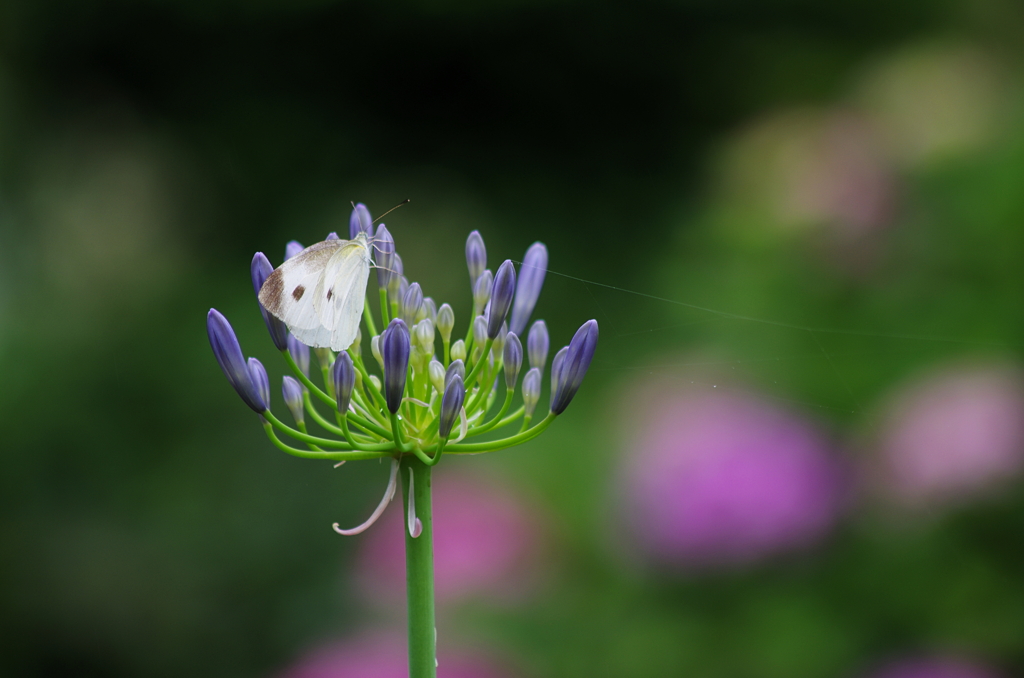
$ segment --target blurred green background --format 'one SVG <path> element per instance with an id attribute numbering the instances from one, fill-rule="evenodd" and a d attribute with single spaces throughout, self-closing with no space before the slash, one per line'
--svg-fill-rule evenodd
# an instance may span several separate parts
<path id="1" fill-rule="evenodd" d="M 652 376 L 677 379 L 694 391 L 749 387 L 823 429 L 852 469 L 871 457 L 888 396 L 915 375 L 962 361 L 995 361 L 1013 371 L 1024 346 L 1024 8 L 1009 0 L 818 2 L 795 0 L 640 2 L 349 3 L 216 0 L 8 1 L 0 5 L 0 438 L 0 674 L 15 676 L 270 676 L 311 647 L 372 628 L 400 628 L 401 608 L 369 602 L 352 582 L 363 538 L 341 539 L 329 524 L 360 522 L 380 497 L 387 469 L 369 462 L 340 469 L 279 454 L 225 381 L 210 351 L 202 320 L 212 305 L 231 319 L 245 351 L 267 364 L 276 400 L 283 371 L 255 305 L 247 266 L 257 249 L 279 264 L 286 240 L 312 243 L 347 226 L 351 200 L 366 202 L 375 216 L 406 197 L 412 202 L 386 218 L 410 279 L 454 306 L 461 333 L 471 304 L 462 246 L 473 228 L 485 236 L 492 269 L 539 239 L 549 246 L 551 270 L 535 316 L 546 318 L 556 349 L 592 316 L 601 323 L 601 345 L 582 391 L 549 433 L 521 448 L 441 465 L 502 480 L 543 520 L 547 544 L 534 591 L 510 606 L 473 598 L 441 613 L 441 638 L 503 656 L 509 676 L 853 677 L 895 657 L 935 653 L 969 657 L 1008 676 L 1024 674 L 1024 488 L 1007 472 L 995 490 L 945 508 L 908 511 L 858 480 L 843 517 L 817 549 L 709 571 L 646 566 L 623 554 L 616 504 L 629 392 Z"/>

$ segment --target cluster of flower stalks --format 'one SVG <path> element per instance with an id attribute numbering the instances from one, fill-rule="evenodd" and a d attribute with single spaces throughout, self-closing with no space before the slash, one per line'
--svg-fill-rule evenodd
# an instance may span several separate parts
<path id="1" fill-rule="evenodd" d="M 343 461 L 387 457 L 394 459 L 388 493 L 370 520 L 353 530 L 336 529 L 345 535 L 361 531 L 373 522 L 393 496 L 399 458 L 412 454 L 429 467 L 438 463 L 444 453 L 483 453 L 520 444 L 540 434 L 570 403 L 581 384 L 596 349 L 599 327 L 594 319 L 583 324 L 567 346 L 555 353 L 550 369 L 551 391 L 549 411 L 542 417 L 537 412 L 550 342 L 545 322 L 535 321 L 527 335 L 525 356 L 529 366 L 522 380 L 520 407 L 510 412 L 524 360 L 522 334 L 538 301 L 547 268 L 546 246 L 536 242 L 526 253 L 517 278 L 513 261 L 505 260 L 493 275 L 486 265 L 486 248 L 478 231 L 469 235 L 466 252 L 474 308 L 464 334 L 456 334 L 456 317 L 449 303 L 438 305 L 403 275 L 403 262 L 386 227 L 381 223 L 374 233 L 367 209 L 360 203 L 353 212 L 349 233 L 353 240 L 361 231 L 369 236 L 377 276 L 379 304 L 365 303 L 360 331 L 351 347 L 336 355 L 328 348 L 313 348 L 321 370 L 322 388 L 310 378 L 310 348 L 296 340 L 281 321 L 260 307 L 270 335 L 295 375 L 283 377 L 282 396 L 295 426 L 288 425 L 272 412 L 269 380 L 264 366 L 256 358 L 245 359 L 229 321 L 215 309 L 208 311 L 207 326 L 212 349 L 224 373 L 244 402 L 261 416 L 266 433 L 274 445 L 293 456 Z M 252 259 L 251 278 L 257 295 L 273 267 L 261 252 Z M 477 443 L 474 437 L 501 430 L 511 432 L 508 436 Z M 294 240 L 286 248 L 285 260 L 304 249 Z M 313 435 L 306 428 L 310 420 L 332 437 Z M 378 333 L 373 307 L 379 308 L 382 331 Z M 283 436 L 298 442 L 299 447 L 284 441 Z"/>

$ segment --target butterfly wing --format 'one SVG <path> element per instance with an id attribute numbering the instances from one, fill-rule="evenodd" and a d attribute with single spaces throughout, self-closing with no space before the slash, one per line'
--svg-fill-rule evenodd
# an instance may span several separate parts
<path id="1" fill-rule="evenodd" d="M 369 251 L 364 242 L 358 239 L 349 242 L 332 256 L 325 269 L 321 282 L 314 295 L 313 302 L 323 327 L 331 331 L 329 346 L 335 351 L 346 350 L 355 340 L 363 310 L 370 263 Z"/>
<path id="2" fill-rule="evenodd" d="M 259 292 L 259 301 L 270 313 L 284 322 L 298 339 L 311 346 L 324 345 L 310 342 L 303 338 L 302 334 L 319 337 L 323 323 L 316 309 L 315 290 L 322 284 L 325 271 L 332 258 L 348 243 L 340 240 L 329 240 L 312 245 L 286 261 L 267 278 Z"/>

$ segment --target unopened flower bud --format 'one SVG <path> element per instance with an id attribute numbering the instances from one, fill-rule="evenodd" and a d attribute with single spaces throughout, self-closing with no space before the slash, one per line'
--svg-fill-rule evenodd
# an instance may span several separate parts
<path id="1" fill-rule="evenodd" d="M 288 351 L 302 373 L 307 377 L 309 376 L 310 358 L 310 351 L 309 347 L 298 340 L 293 335 L 289 334 L 287 341 Z"/>
<path id="2" fill-rule="evenodd" d="M 543 243 L 536 242 L 527 250 L 520 268 L 518 284 L 510 322 L 511 331 L 519 335 L 524 331 L 537 302 L 543 285 L 548 263 L 548 255 L 547 250 Z"/>
<path id="3" fill-rule="evenodd" d="M 466 257 L 468 269 L 470 277 L 471 285 L 475 286 L 478 279 L 486 268 L 486 249 L 482 237 L 478 231 L 474 230 L 467 238 L 466 247 Z"/>
<path id="4" fill-rule="evenodd" d="M 527 342 L 527 350 L 530 366 L 543 369 L 549 348 L 549 335 L 544 320 L 537 320 L 530 329 Z"/>
<path id="5" fill-rule="evenodd" d="M 511 260 L 507 260 L 502 263 L 495 275 L 490 296 L 490 305 L 487 317 L 487 336 L 492 339 L 496 336 L 505 320 L 512 303 L 515 292 L 516 282 L 515 268 Z"/>
<path id="6" fill-rule="evenodd" d="M 598 338 L 598 326 L 596 320 L 589 320 L 581 326 L 571 341 L 563 361 L 560 365 L 558 373 L 557 387 L 552 390 L 551 403 L 551 411 L 557 415 L 562 413 L 570 403 L 582 382 L 596 349 Z"/>
<path id="7" fill-rule="evenodd" d="M 473 288 L 474 310 L 475 315 L 480 315 L 484 310 L 490 298 L 491 291 L 493 280 L 493 276 L 490 270 L 485 270 L 477 279 Z"/>
<path id="8" fill-rule="evenodd" d="M 283 399 L 297 424 L 302 425 L 304 421 L 303 394 L 303 387 L 297 380 L 289 376 L 283 376 L 282 391 Z"/>
<path id="9" fill-rule="evenodd" d="M 415 317 L 419 312 L 423 302 L 423 294 L 420 284 L 415 282 L 410 285 L 402 298 L 400 306 L 400 316 L 408 326 L 412 326 L 415 322 Z"/>
<path id="10" fill-rule="evenodd" d="M 414 331 L 417 345 L 429 355 L 433 355 L 435 334 L 433 322 L 429 318 L 425 318 L 416 324 Z"/>
<path id="11" fill-rule="evenodd" d="M 382 384 L 380 378 L 375 375 L 369 375 L 369 379 L 374 388 L 379 392 L 382 388 Z"/>
<path id="12" fill-rule="evenodd" d="M 449 304 L 445 303 L 438 309 L 437 313 L 436 326 L 441 335 L 442 339 L 446 344 L 450 342 L 451 334 L 453 330 L 455 322 L 454 313 Z"/>
<path id="13" fill-rule="evenodd" d="M 357 235 L 361 232 L 365 234 L 367 238 L 373 235 L 373 228 L 372 219 L 368 209 L 364 204 L 359 203 L 355 205 L 350 217 L 350 239 L 355 239 Z"/>
<path id="14" fill-rule="evenodd" d="M 377 335 L 372 337 L 370 343 L 371 352 L 383 372 L 384 365 L 383 358 L 380 349 L 380 344 L 381 336 Z"/>
<path id="15" fill-rule="evenodd" d="M 269 410 L 270 396 L 270 387 L 268 375 L 263 365 L 258 359 L 250 357 L 247 363 L 247 367 L 255 387 L 260 396 Z"/>
<path id="16" fill-rule="evenodd" d="M 387 407 L 392 414 L 397 413 L 403 399 L 407 376 L 410 353 L 410 338 L 407 326 L 401 319 L 393 319 L 383 335 L 381 350 L 384 366 L 384 390 Z"/>
<path id="17" fill-rule="evenodd" d="M 340 238 L 336 232 L 331 232 L 326 236 L 325 241 L 337 240 L 340 240 Z"/>
<path id="18" fill-rule="evenodd" d="M 431 360 L 428 366 L 428 376 L 431 383 L 435 390 L 439 393 L 443 393 L 444 389 L 446 371 L 443 365 L 438 360 Z"/>
<path id="19" fill-rule="evenodd" d="M 431 297 L 425 297 L 419 313 L 417 315 L 417 321 L 427 318 L 436 323 L 437 308 L 436 303 Z"/>
<path id="20" fill-rule="evenodd" d="M 553 395 L 557 388 L 561 368 L 568 350 L 568 346 L 565 346 L 556 353 L 552 361 L 551 376 L 551 394 Z"/>
<path id="21" fill-rule="evenodd" d="M 394 275 L 395 242 L 384 224 L 379 224 L 374 239 L 372 249 L 376 266 L 378 285 L 383 288 L 388 288 L 390 280 Z"/>
<path id="22" fill-rule="evenodd" d="M 455 421 L 463 405 L 465 397 L 465 387 L 462 378 L 455 374 L 446 386 L 442 399 L 439 421 L 438 436 L 446 439 L 450 434 Z"/>
<path id="23" fill-rule="evenodd" d="M 510 332 L 506 338 L 503 353 L 506 389 L 514 389 L 522 363 L 523 353 L 521 342 L 515 334 Z"/>
<path id="24" fill-rule="evenodd" d="M 482 316 L 477 316 L 474 320 L 472 330 L 474 342 L 476 346 L 483 346 L 487 338 L 487 320 Z"/>
<path id="25" fill-rule="evenodd" d="M 269 333 L 275 346 L 279 350 L 283 350 L 287 347 L 288 329 L 284 322 L 268 312 L 258 300 L 259 293 L 265 281 L 273 271 L 273 267 L 265 255 L 261 252 L 257 252 L 252 259 L 250 271 L 251 279 L 257 298 L 258 305 Z"/>
<path id="26" fill-rule="evenodd" d="M 467 357 L 466 345 L 463 339 L 458 339 L 450 346 L 450 356 L 452 360 L 460 360 L 464 362 Z"/>
<path id="27" fill-rule="evenodd" d="M 246 404 L 257 413 L 262 413 L 268 409 L 264 399 L 254 383 L 236 336 L 229 322 L 218 310 L 210 309 L 207 318 L 208 337 L 216 359 L 229 382 Z"/>
<path id="28" fill-rule="evenodd" d="M 313 351 L 321 368 L 330 368 L 334 361 L 334 354 L 330 348 L 322 347 L 313 348 Z"/>
<path id="29" fill-rule="evenodd" d="M 338 412 L 343 414 L 348 412 L 356 379 L 356 371 L 350 355 L 346 352 L 342 352 L 337 357 L 331 371 L 331 376 L 336 398 Z"/>
<path id="30" fill-rule="evenodd" d="M 400 301 L 401 283 L 403 276 L 403 265 L 401 256 L 396 252 L 394 252 L 391 259 L 391 272 L 388 278 L 387 287 L 389 298 L 393 301 Z"/>
<path id="31" fill-rule="evenodd" d="M 287 242 L 285 251 L 284 260 L 290 259 L 301 252 L 304 248 L 302 244 L 295 240 Z"/>
<path id="32" fill-rule="evenodd" d="M 524 377 L 522 388 L 522 392 L 525 416 L 532 417 L 540 398 L 542 376 L 540 368 L 535 367 L 530 369 Z"/>
<path id="33" fill-rule="evenodd" d="M 464 362 L 460 359 L 458 360 L 454 360 L 449 366 L 446 372 L 444 384 L 447 387 L 448 382 L 456 375 L 460 376 L 464 381 L 466 376 L 466 370 Z"/>

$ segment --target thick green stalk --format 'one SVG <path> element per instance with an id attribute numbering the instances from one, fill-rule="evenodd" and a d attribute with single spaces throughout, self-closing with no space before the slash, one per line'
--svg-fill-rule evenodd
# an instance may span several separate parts
<path id="1" fill-rule="evenodd" d="M 432 528 L 431 468 L 414 457 L 404 456 L 400 468 L 403 484 L 403 502 L 406 518 L 403 523 L 405 533 L 407 585 L 409 678 L 436 678 L 436 646 Z M 415 538 L 411 536 L 408 523 L 409 509 L 409 486 L 411 481 L 413 485 L 412 499 L 415 503 L 415 516 L 422 523 L 422 532 Z"/>

